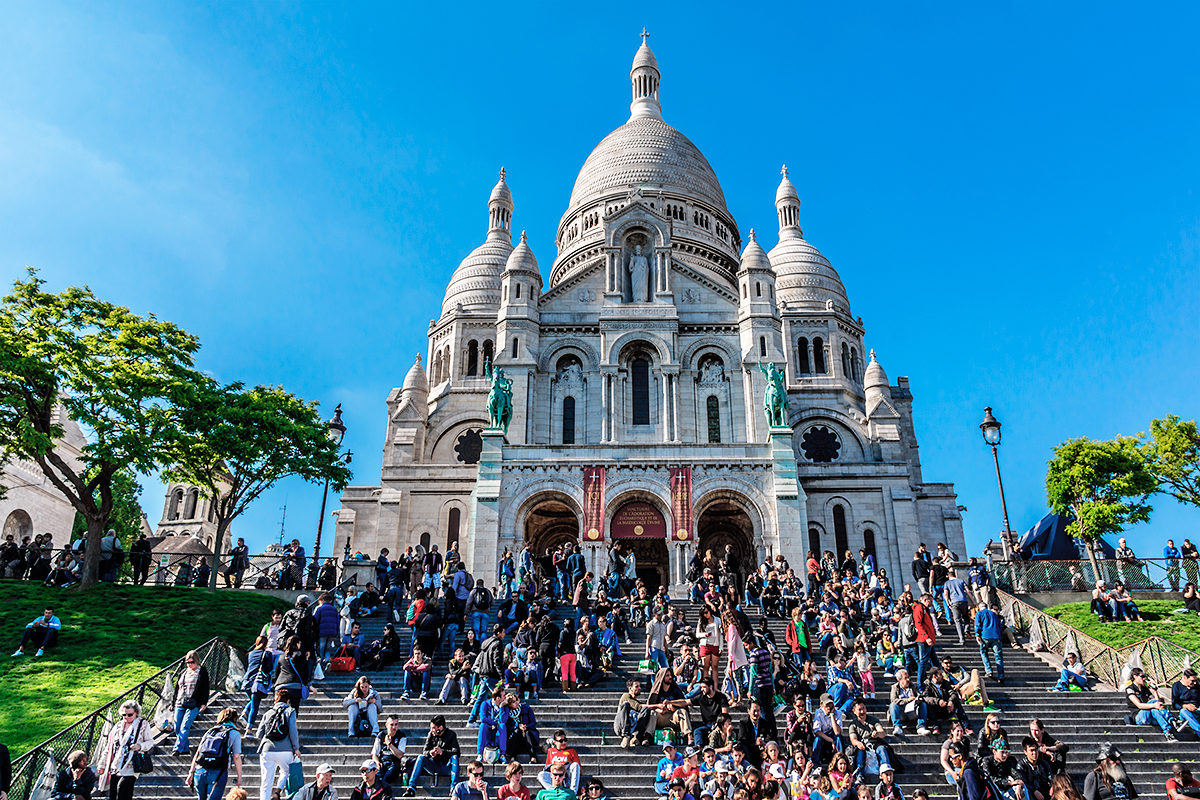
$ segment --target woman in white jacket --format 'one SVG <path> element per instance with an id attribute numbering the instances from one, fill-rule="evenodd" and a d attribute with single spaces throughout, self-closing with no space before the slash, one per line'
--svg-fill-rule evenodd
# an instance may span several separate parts
<path id="1" fill-rule="evenodd" d="M 112 726 L 98 760 L 99 783 L 101 790 L 107 788 L 109 800 L 132 800 L 134 786 L 137 776 L 133 764 L 133 752 L 149 752 L 155 745 L 150 723 L 141 716 L 141 707 L 136 701 L 130 700 L 122 704 L 119 713 L 121 719 Z"/>

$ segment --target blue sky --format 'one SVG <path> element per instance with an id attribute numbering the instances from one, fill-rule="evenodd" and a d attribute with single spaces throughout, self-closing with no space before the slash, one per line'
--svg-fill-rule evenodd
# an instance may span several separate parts
<path id="1" fill-rule="evenodd" d="M 330 410 L 343 402 L 358 485 L 378 482 L 387 392 L 403 380 L 458 261 L 485 237 L 487 194 L 503 164 L 515 197 L 515 220 L 545 267 L 552 261 L 554 231 L 579 168 L 593 145 L 628 117 L 628 69 L 644 24 L 661 65 L 664 116 L 697 144 L 713 165 L 744 236 L 752 226 L 768 249 L 775 241 L 774 193 L 783 162 L 800 191 L 805 236 L 833 261 L 889 377 L 911 376 L 925 478 L 956 482 L 972 552 L 1002 527 L 991 459 L 976 427 L 989 404 L 1005 425 L 1001 456 L 1013 528 L 1029 528 L 1044 511 L 1044 467 L 1054 445 L 1069 437 L 1137 433 L 1163 413 L 1197 417 L 1200 250 L 1200 64 L 1195 57 L 1196 4 L 1021 3 L 904 5 L 891 3 L 519 5 L 28 2 L 7 5 L 0 39 L 0 277 L 6 283 L 32 263 L 55 288 L 86 282 L 104 297 L 174 321 L 202 338 L 201 365 L 224 380 L 280 384 Z M 291 482 L 266 495 L 235 526 L 256 547 L 274 540 L 285 501 L 289 535 L 312 541 L 321 488 Z M 1152 522 L 1129 532 L 1141 552 L 1193 533 L 1200 513 L 1161 499 Z M 161 486 L 150 480 L 143 501 L 152 524 L 161 516 Z"/>

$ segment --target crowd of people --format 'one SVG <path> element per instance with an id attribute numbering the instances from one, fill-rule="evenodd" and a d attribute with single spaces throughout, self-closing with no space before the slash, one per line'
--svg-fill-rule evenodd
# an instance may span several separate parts
<path id="1" fill-rule="evenodd" d="M 263 625 L 247 659 L 242 710 L 225 709 L 197 744 L 191 726 L 209 702 L 209 678 L 196 653 L 189 653 L 173 690 L 173 752 L 191 760 L 187 779 L 200 800 L 221 800 L 231 776 L 240 791 L 243 757 L 255 751 L 261 767 L 260 799 L 336 800 L 329 764 L 320 766 L 311 782 L 296 781 L 304 727 L 300 721 L 308 691 L 332 672 L 352 672 L 357 678 L 343 700 L 347 735 L 372 742 L 353 800 L 381 800 L 414 794 L 427 777 L 461 800 L 490 800 L 486 767 L 504 767 L 500 797 L 531 798 L 521 783 L 525 764 L 538 764 L 539 800 L 602 800 L 608 791 L 585 767 L 563 728 L 545 735 L 534 710 L 551 682 L 568 696 L 618 674 L 626 679 L 611 724 L 621 748 L 657 748 L 662 755 L 647 782 L 671 800 L 831 800 L 855 797 L 893 800 L 924 795 L 900 789 L 904 768 L 894 746 L 910 737 L 938 737 L 943 775 L 963 800 L 1047 800 L 1080 796 L 1066 770 L 1068 748 L 1034 719 L 1027 731 L 1008 732 L 988 690 L 1005 682 L 1005 649 L 1020 647 L 999 610 L 986 565 L 973 558 L 964 564 L 944 545 L 918 548 L 902 583 L 895 584 L 869 553 L 809 553 L 798 573 L 782 556 L 746 566 L 732 550 L 699 553 L 689 567 L 685 599 L 672 599 L 661 585 L 652 591 L 638 576 L 635 552 L 615 542 L 602 575 L 588 570 L 578 546 L 569 543 L 539 556 L 527 550 L 501 557 L 492 587 L 468 573 L 456 549 L 381 553 L 366 587 L 304 595 Z M 1170 705 L 1157 695 L 1140 670 L 1130 672 L 1128 723 L 1157 726 L 1170 739 L 1184 726 L 1200 732 L 1200 681 L 1190 668 L 1173 688 Z M 112 728 L 98 775 L 113 800 L 129 800 L 138 772 L 133 762 L 149 742 L 135 702 L 122 708 L 123 723 Z M 430 716 L 427 731 L 405 733 L 372 684 L 371 673 L 386 668 L 403 673 L 403 701 L 468 706 L 467 730 L 454 731 L 440 713 Z M 1128 780 L 1118 751 L 1106 745 L 1082 788 L 1085 798 L 1121 797 Z M 1053 691 L 1090 690 L 1089 676 L 1075 653 L 1068 653 Z M 945 638 L 977 646 L 982 669 L 966 669 L 937 647 Z M 49 608 L 23 638 L 48 648 L 61 627 Z M 368 641 L 360 621 L 375 616 L 384 620 L 383 636 Z M 886 699 L 886 719 L 869 713 L 876 698 Z M 407 754 L 409 737 L 424 739 L 416 756 Z M 1181 793 L 1191 779 L 1186 770 L 1174 776 Z M 784 621 L 778 640 L 768 619 Z M 646 634 L 635 652 L 630 632 Z"/>

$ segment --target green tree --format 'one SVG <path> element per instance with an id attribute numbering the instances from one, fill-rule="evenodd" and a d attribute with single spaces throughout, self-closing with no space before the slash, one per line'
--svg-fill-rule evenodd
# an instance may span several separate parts
<path id="1" fill-rule="evenodd" d="M 331 487 L 341 491 L 352 477 L 348 466 L 339 459 L 337 443 L 331 439 L 315 403 L 309 403 L 279 388 L 258 386 L 247 390 L 240 382 L 224 386 L 207 379 L 191 386 L 181 406 L 181 423 L 172 446 L 172 466 L 165 471 L 166 480 L 186 482 L 200 487 L 207 497 L 216 498 L 214 509 L 216 528 L 213 551 L 218 555 L 231 523 L 266 490 L 282 479 L 295 476 L 310 482 L 329 481 Z M 216 589 L 218 568 L 215 557 L 209 587 Z"/>
<path id="2" fill-rule="evenodd" d="M 1099 573 L 1092 544 L 1105 535 L 1119 533 L 1127 525 L 1148 520 L 1152 509 L 1146 498 L 1155 491 L 1156 480 L 1147 470 L 1138 440 L 1130 437 L 1118 437 L 1110 441 L 1097 441 L 1086 438 L 1072 439 L 1058 446 L 1047 468 L 1046 489 L 1050 506 L 1055 513 L 1073 516 L 1074 520 L 1067 526 L 1067 532 L 1087 545 L 1087 552 L 1095 574 Z"/>
<path id="3" fill-rule="evenodd" d="M 119 539 L 127 555 L 133 543 L 141 532 L 141 524 L 143 513 L 139 499 L 143 490 L 132 470 L 124 469 L 114 473 L 112 483 L 113 507 L 108 519 L 107 528 L 113 530 Z M 87 529 L 86 519 L 76 512 L 72 535 L 72 540 L 85 536 Z M 95 477 L 89 472 L 87 479 Z"/>
<path id="4" fill-rule="evenodd" d="M 1169 415 L 1164 418 L 1152 420 L 1149 434 L 1141 434 L 1142 450 L 1149 470 L 1158 483 L 1158 491 L 1170 495 L 1182 503 L 1200 507 L 1200 434 L 1195 421 L 1183 421 L 1176 415 Z"/>
<path id="5" fill-rule="evenodd" d="M 193 356 L 200 346 L 196 338 L 174 325 L 98 299 L 88 287 L 71 287 L 57 294 L 46 292 L 35 271 L 30 270 L 27 280 L 15 282 L 13 292 L 0 301 L 0 448 L 5 458 L 18 457 L 32 460 L 86 521 L 87 531 L 82 587 L 92 586 L 98 581 L 99 544 L 115 507 L 114 480 L 122 469 L 144 474 L 156 470 L 163 461 L 168 432 L 173 426 L 172 400 L 199 376 L 193 368 Z M 89 440 L 83 451 L 84 468 L 73 466 L 55 446 L 64 433 L 56 412 L 60 405 L 84 430 Z"/>

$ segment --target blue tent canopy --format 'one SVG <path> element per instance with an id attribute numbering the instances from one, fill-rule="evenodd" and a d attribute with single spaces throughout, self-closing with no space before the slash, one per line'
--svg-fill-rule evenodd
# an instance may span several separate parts
<path id="1" fill-rule="evenodd" d="M 1027 560 L 1039 559 L 1060 560 L 1085 560 L 1087 556 L 1076 540 L 1066 532 L 1066 526 L 1074 519 L 1068 516 L 1049 513 L 1018 539 L 1017 545 L 1023 558 Z M 1106 541 L 1101 540 L 1101 547 L 1105 558 L 1113 558 L 1115 549 Z"/>

